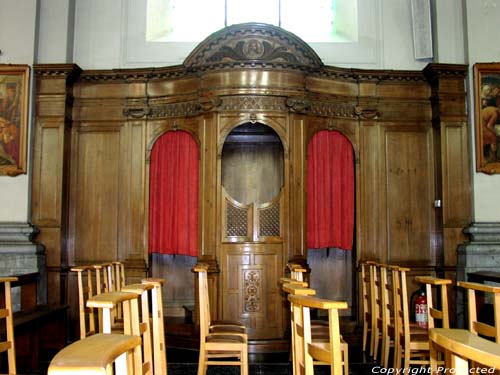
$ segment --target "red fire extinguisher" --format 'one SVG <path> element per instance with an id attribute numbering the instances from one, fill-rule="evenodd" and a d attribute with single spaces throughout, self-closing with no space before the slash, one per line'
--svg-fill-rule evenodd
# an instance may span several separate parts
<path id="1" fill-rule="evenodd" d="M 427 303 L 427 299 L 425 294 L 424 291 L 421 291 L 419 296 L 416 298 L 415 303 L 415 320 L 418 326 L 422 327 L 423 328 L 428 328 Z"/>

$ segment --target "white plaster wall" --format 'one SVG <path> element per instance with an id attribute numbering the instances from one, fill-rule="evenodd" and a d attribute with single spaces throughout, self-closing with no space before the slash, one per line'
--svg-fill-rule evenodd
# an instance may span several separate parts
<path id="1" fill-rule="evenodd" d="M 39 18 L 38 48 L 37 59 L 37 63 L 59 63 L 72 62 L 73 56 L 74 26 L 75 0 L 44 0 L 40 1 Z"/>
<path id="2" fill-rule="evenodd" d="M 125 0 L 76 0 L 75 17 L 74 62 L 79 65 L 82 69 L 110 69 L 122 67 L 121 62 L 122 36 L 122 27 L 121 27 L 123 12 L 122 10 Z"/>
<path id="3" fill-rule="evenodd" d="M 35 42 L 38 0 L 23 0 L 19 1 L 5 0 L 0 0 L 0 49 L 2 52 L 0 56 L 0 64 L 25 64 L 32 65 L 35 58 L 36 43 Z M 27 222 L 29 215 L 29 196 L 30 198 L 29 186 L 30 180 L 28 175 L 20 175 L 16 177 L 0 176 L 0 222 Z M 30 159 L 30 152 L 28 152 L 28 170 L 31 166 Z M 31 133 L 32 121 L 30 115 L 29 119 L 30 137 Z"/>
<path id="4" fill-rule="evenodd" d="M 84 69 L 103 69 L 174 65 L 182 63 L 184 59 L 198 43 L 170 45 L 155 43 L 146 43 L 141 33 L 145 20 L 145 0 L 76 0 L 75 39 L 74 62 Z M 349 67 L 367 68 L 419 70 L 429 62 L 414 60 L 412 22 L 410 0 L 359 0 L 358 8 L 362 18 L 359 25 L 360 47 L 347 44 L 317 48 L 312 45 L 326 64 Z M 452 15 L 456 13 L 456 5 L 447 9 Z M 445 23 L 447 18 L 443 17 Z"/>
<path id="5" fill-rule="evenodd" d="M 500 17 L 500 1 L 496 0 L 466 0 L 467 33 L 468 45 L 468 52 L 467 56 L 469 65 L 469 88 L 473 87 L 473 64 L 480 62 L 500 62 L 500 46 L 497 42 L 495 37 L 498 33 L 498 28 Z M 489 175 L 474 172 L 473 177 L 474 222 L 483 222 L 500 221 L 500 175 Z M 469 89 L 469 99 L 471 134 L 471 140 L 474 141 L 474 96 L 471 89 Z M 476 169 L 474 142 L 471 142 L 472 170 Z"/>

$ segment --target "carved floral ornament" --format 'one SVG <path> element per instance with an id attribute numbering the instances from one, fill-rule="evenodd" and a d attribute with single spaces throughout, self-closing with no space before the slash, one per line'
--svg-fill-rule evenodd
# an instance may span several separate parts
<path id="1" fill-rule="evenodd" d="M 141 104 L 137 103 L 131 103 L 124 108 L 123 115 L 132 119 L 151 118 L 188 117 L 215 110 L 223 112 L 228 111 L 275 111 L 290 112 L 304 114 L 309 114 L 321 117 L 330 117 L 372 120 L 378 118 L 379 114 L 378 110 L 374 108 L 361 106 L 350 103 L 334 102 L 323 100 L 312 100 L 305 97 L 289 97 L 269 96 L 247 95 L 237 95 L 233 96 L 222 96 L 203 97 L 193 101 L 174 103 L 156 104 L 152 104 L 147 101 Z"/>

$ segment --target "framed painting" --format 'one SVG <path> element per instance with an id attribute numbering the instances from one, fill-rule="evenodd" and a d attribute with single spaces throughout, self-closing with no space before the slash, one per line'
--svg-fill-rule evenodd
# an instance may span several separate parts
<path id="1" fill-rule="evenodd" d="M 500 86 L 500 63 L 478 63 L 474 65 L 474 84 L 475 106 L 475 134 L 476 156 L 476 171 L 491 174 L 500 173 Z"/>
<path id="2" fill-rule="evenodd" d="M 29 65 L 8 65 L 0 64 L 0 175 L 16 176 L 27 172 L 27 162 L 28 112 L 29 76 Z"/>

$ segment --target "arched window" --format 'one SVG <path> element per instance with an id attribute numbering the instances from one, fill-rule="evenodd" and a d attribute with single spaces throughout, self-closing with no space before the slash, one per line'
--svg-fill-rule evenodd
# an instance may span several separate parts
<path id="1" fill-rule="evenodd" d="M 150 170 L 149 230 L 149 253 L 174 254 L 198 256 L 198 228 L 199 154 L 197 143 L 189 133 L 182 131 L 169 131 L 160 137 L 155 143 L 151 153 Z"/>

